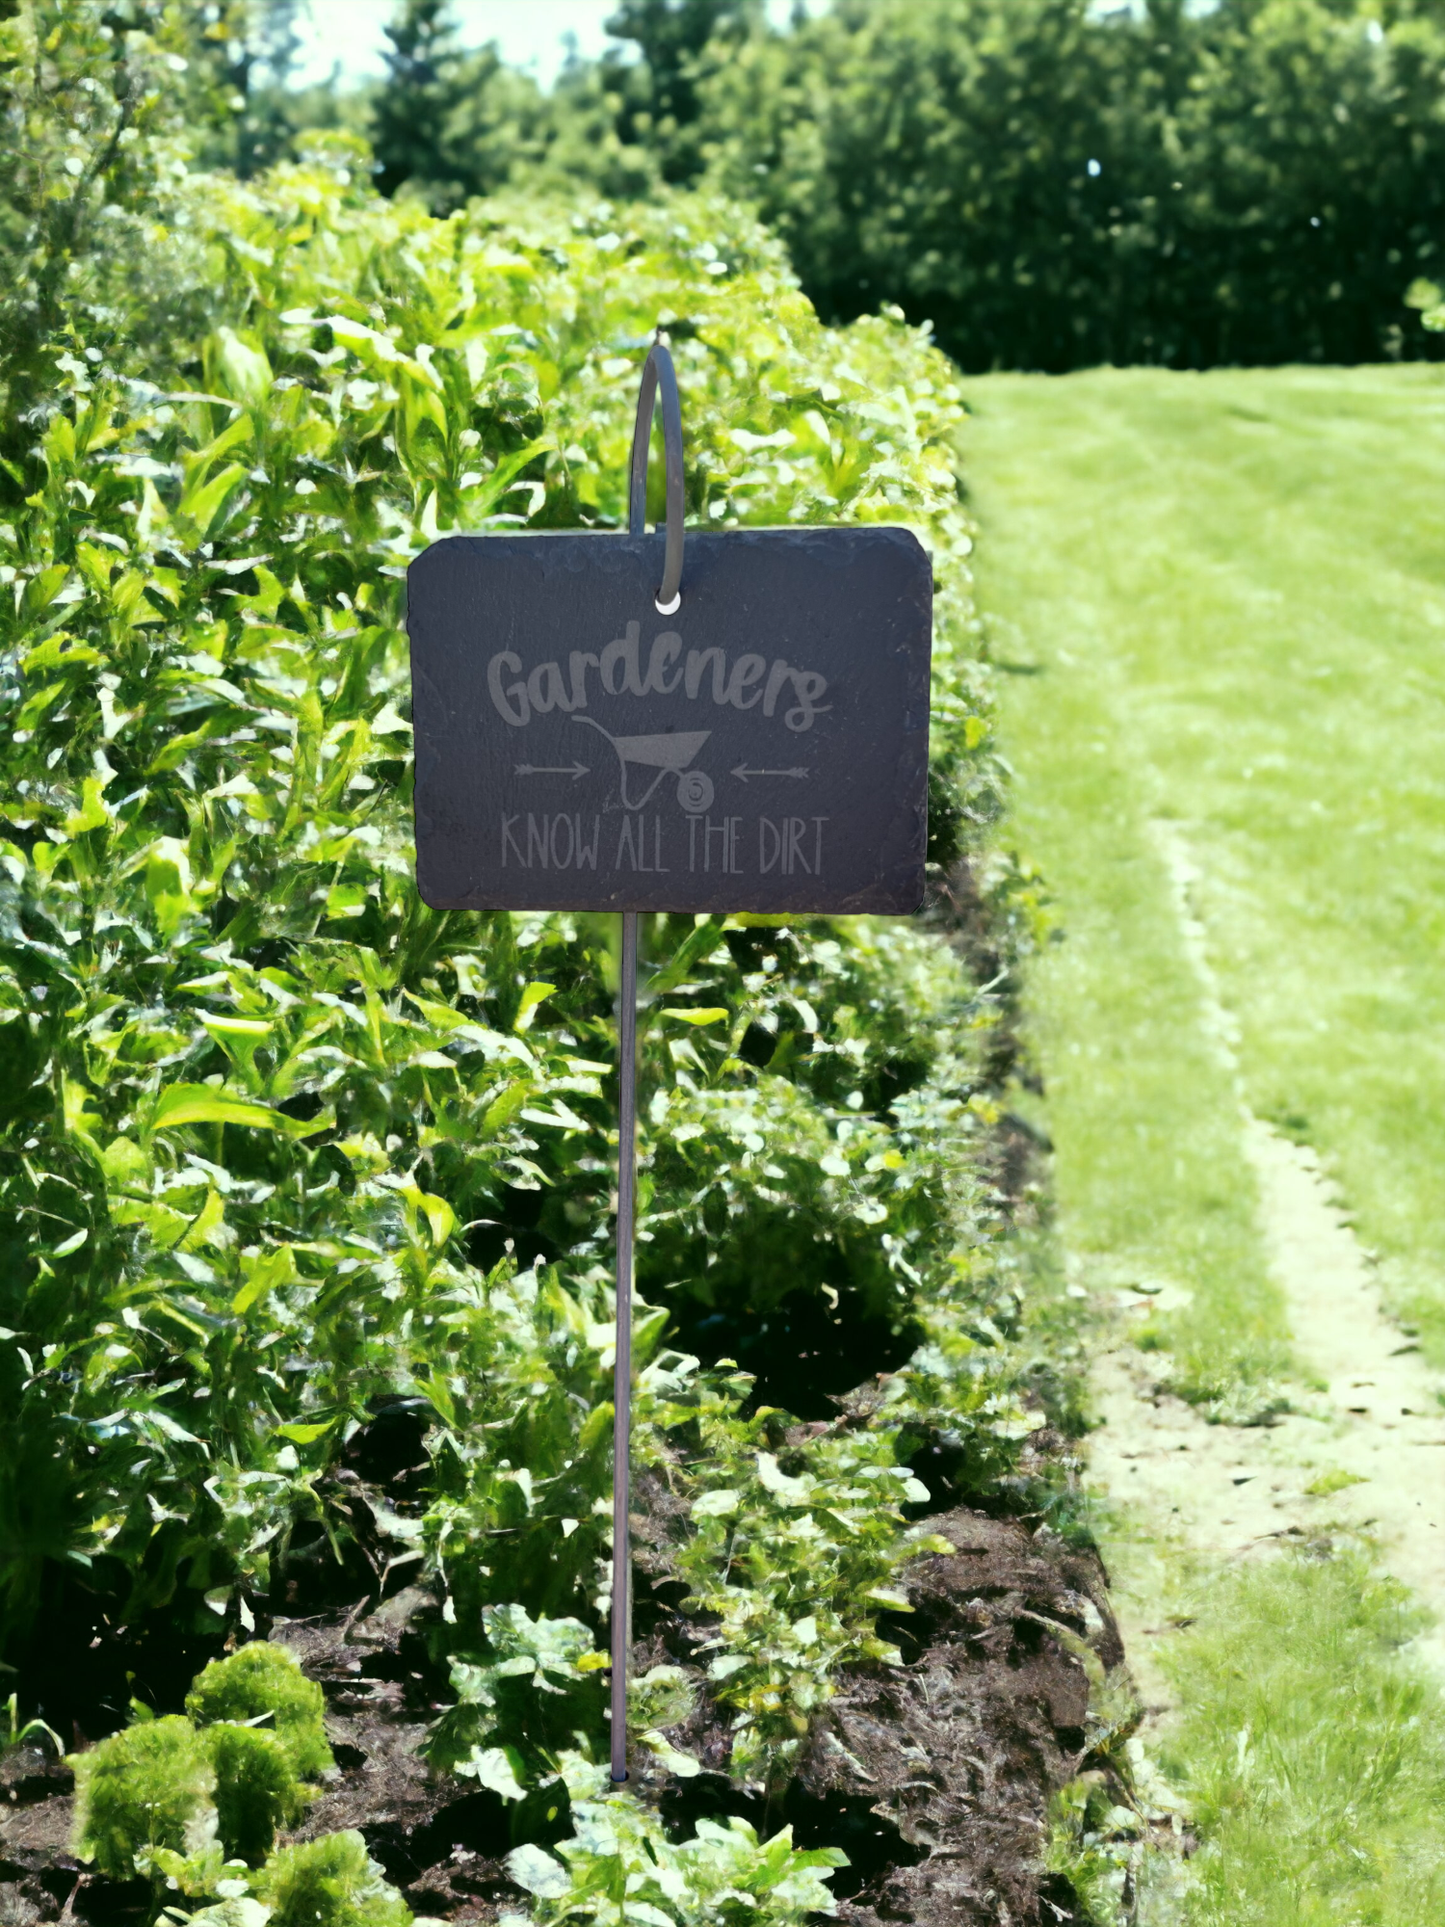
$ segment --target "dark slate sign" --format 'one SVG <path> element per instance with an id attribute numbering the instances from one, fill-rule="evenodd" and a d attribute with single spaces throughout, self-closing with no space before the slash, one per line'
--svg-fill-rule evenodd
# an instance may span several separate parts
<path id="1" fill-rule="evenodd" d="M 911 532 L 890 527 L 687 533 L 680 607 L 670 616 L 656 612 L 664 538 L 591 533 L 444 538 L 417 557 L 407 574 L 416 762 L 415 805 L 419 893 L 434 908 L 909 913 L 922 900 L 925 845 L 931 614 L 931 564 Z"/>

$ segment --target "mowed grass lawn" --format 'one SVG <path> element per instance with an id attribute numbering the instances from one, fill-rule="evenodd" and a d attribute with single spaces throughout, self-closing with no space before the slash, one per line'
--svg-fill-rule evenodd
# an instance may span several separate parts
<path id="1" fill-rule="evenodd" d="M 1286 1311 L 1266 1273 L 1253 1176 L 1243 1150 L 1241 1104 L 1321 1153 L 1380 1267 L 1388 1301 L 1445 1363 L 1445 369 L 1409 367 L 1174 374 L 1142 370 L 968 380 L 962 466 L 980 525 L 979 593 L 1002 686 L 1001 740 L 1016 772 L 1007 835 L 1040 865 L 1052 894 L 1060 937 L 1034 962 L 1025 999 L 1032 1049 L 1045 1084 L 1039 1111 L 1053 1138 L 1061 1243 L 1085 1283 L 1159 1289 L 1155 1337 L 1172 1355 L 1173 1382 L 1224 1420 L 1256 1417 L 1290 1358 Z M 1439 1813 L 1445 1794 L 1445 1713 L 1437 1684 L 1402 1651 L 1413 1608 L 1349 1543 L 1244 1560 L 1212 1576 L 1162 1539 L 1154 1550 L 1190 1605 L 1164 1661 L 1178 1709 L 1160 1744 L 1201 1839 L 1181 1896 L 1145 1862 L 1140 1927 L 1431 1927 L 1445 1917 Z M 1143 1522 L 1102 1518 L 1107 1551 L 1121 1571 Z"/>
<path id="2" fill-rule="evenodd" d="M 1194 1308 L 1161 1320 L 1184 1381 L 1223 1396 L 1232 1376 L 1266 1380 L 1288 1335 L 1261 1261 L 1232 1070 L 1201 1020 L 1199 979 L 1185 952 L 1165 858 L 1183 852 L 1195 873 L 1189 894 L 1235 1035 L 1244 1098 L 1257 1114 L 1322 1154 L 1365 1245 L 1379 1256 L 1387 1300 L 1445 1363 L 1445 369 L 1410 366 L 1173 373 L 1146 369 L 967 380 L 963 467 L 980 525 L 979 583 L 1003 686 L 1003 743 L 1017 770 L 1012 835 L 1043 867 L 1064 935 L 1035 977 L 1035 1045 L 1046 1081 L 1066 1242 L 1087 1263 L 1130 1284 L 1151 1268 L 1195 1294 Z"/>

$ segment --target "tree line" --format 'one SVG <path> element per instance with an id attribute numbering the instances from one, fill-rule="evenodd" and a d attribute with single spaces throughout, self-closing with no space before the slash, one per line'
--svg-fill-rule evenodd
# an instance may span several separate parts
<path id="1" fill-rule="evenodd" d="M 1445 0 L 1224 0 L 1204 11 L 1191 0 L 1134 0 L 1111 11 L 1092 0 L 842 0 L 778 29 L 760 0 L 620 0 L 607 24 L 616 46 L 595 61 L 571 57 L 550 92 L 488 47 L 465 48 L 450 0 L 400 0 L 389 30 L 385 80 L 354 90 L 293 87 L 299 0 L 200 0 L 171 17 L 187 63 L 178 81 L 201 160 L 250 176 L 284 155 L 312 128 L 347 128 L 370 141 L 379 186 L 447 215 L 476 198 L 527 192 L 644 202 L 677 185 L 717 188 L 756 211 L 785 241 L 803 286 L 825 320 L 841 322 L 895 303 L 969 370 L 1153 363 L 1185 367 L 1312 360 L 1346 362 L 1441 353 L 1421 317 L 1438 299 L 1445 240 Z"/>
<path id="2" fill-rule="evenodd" d="M 785 238 L 804 287 L 826 319 L 845 320 L 889 301 L 923 321 L 963 366 L 1063 369 L 1109 361 L 1195 366 L 1425 355 L 1433 344 L 1420 322 L 1445 247 L 1445 7 L 1440 0 L 1225 0 L 1205 13 L 1177 0 L 1107 11 L 1082 0 L 843 0 L 780 31 L 769 26 L 760 0 L 622 0 L 608 24 L 620 47 L 596 62 L 571 61 L 550 96 L 488 49 L 462 51 L 444 0 L 406 0 L 392 27 L 388 78 L 370 104 L 370 128 L 384 189 L 420 193 L 437 212 L 539 177 L 628 198 L 706 180 L 754 206 Z"/>

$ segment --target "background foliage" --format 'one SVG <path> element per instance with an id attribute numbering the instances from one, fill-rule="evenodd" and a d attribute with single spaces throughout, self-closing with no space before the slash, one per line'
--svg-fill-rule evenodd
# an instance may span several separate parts
<path id="1" fill-rule="evenodd" d="M 1405 291 L 1442 246 L 1441 101 L 1445 38 L 1434 6 L 1375 9 L 1318 0 L 1228 0 L 1207 12 L 1156 0 L 1138 17 L 1092 9 L 1081 0 L 851 0 L 791 35 L 751 36 L 739 57 L 720 61 L 706 93 L 718 144 L 714 172 L 739 189 L 754 175 L 757 203 L 788 240 L 801 277 L 825 314 L 847 317 L 886 297 L 935 322 L 942 343 L 967 367 L 1016 366 L 1057 370 L 1108 361 L 1206 366 L 1221 362 L 1353 361 L 1426 348 Z"/>
<path id="2" fill-rule="evenodd" d="M 846 320 L 893 301 L 966 367 L 1072 368 L 1107 361 L 1198 367 L 1224 362 L 1353 361 L 1435 352 L 1406 293 L 1419 276 L 1437 274 L 1445 238 L 1445 24 L 1437 0 L 1227 0 L 1209 10 L 1161 0 L 1131 11 L 1067 0 L 842 0 L 785 30 L 770 29 L 756 0 L 627 0 L 610 19 L 618 52 L 568 69 L 549 98 L 529 78 L 498 69 L 495 52 L 463 54 L 447 36 L 441 0 L 406 0 L 395 29 L 399 48 L 426 41 L 424 62 L 398 58 L 373 110 L 384 186 L 423 193 L 439 209 L 508 181 L 583 179 L 614 195 L 652 193 L 657 182 L 710 183 L 755 206 L 786 241 L 804 288 L 827 319 Z"/>

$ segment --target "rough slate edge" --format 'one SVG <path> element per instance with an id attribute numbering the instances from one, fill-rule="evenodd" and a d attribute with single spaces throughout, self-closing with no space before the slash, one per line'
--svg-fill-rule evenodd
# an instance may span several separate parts
<path id="1" fill-rule="evenodd" d="M 931 557 L 912 530 L 897 525 L 860 523 L 743 529 L 724 532 L 688 531 L 684 562 L 684 599 L 687 587 L 687 556 L 725 544 L 729 548 L 785 542 L 812 543 L 831 566 L 847 566 L 816 538 L 844 534 L 897 545 L 911 552 L 919 576 L 917 593 L 924 606 L 922 625 L 930 643 L 926 655 L 908 661 L 904 690 L 904 717 L 921 715 L 920 725 L 909 732 L 895 767 L 894 795 L 900 799 L 879 843 L 890 856 L 890 874 L 865 889 L 825 903 L 807 900 L 806 891 L 787 903 L 730 905 L 729 912 L 778 915 L 913 914 L 923 905 L 926 887 L 927 811 L 933 591 Z M 589 566 L 613 575 L 641 566 L 644 582 L 661 571 L 665 539 L 661 534 L 637 538 L 595 531 L 528 531 L 517 534 L 445 536 L 415 558 L 408 571 L 449 562 L 452 545 L 502 544 L 535 548 L 545 571 L 576 569 L 581 544 L 586 544 Z M 603 912 L 636 909 L 645 913 L 698 914 L 698 906 L 661 899 L 562 901 L 556 893 L 534 904 L 500 903 L 481 892 L 444 896 L 428 891 L 418 825 L 418 794 L 429 785 L 418 779 L 413 791 L 418 890 L 426 904 L 437 910 Z M 413 709 L 441 698 L 412 650 Z M 419 735 L 416 740 L 419 779 L 424 751 Z"/>

